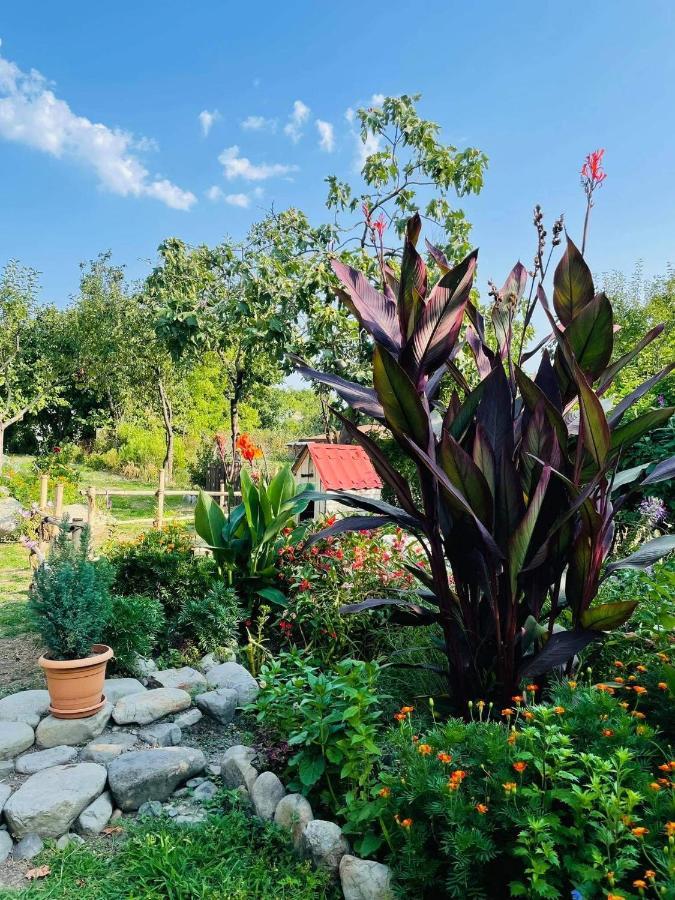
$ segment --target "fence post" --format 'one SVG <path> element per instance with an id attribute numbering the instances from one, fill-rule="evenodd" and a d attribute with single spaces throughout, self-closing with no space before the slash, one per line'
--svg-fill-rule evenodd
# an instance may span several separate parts
<path id="1" fill-rule="evenodd" d="M 225 501 L 226 497 L 225 488 L 225 481 L 221 480 L 219 487 L 219 504 L 222 509 L 226 508 L 225 507 Z"/>
<path id="2" fill-rule="evenodd" d="M 87 524 L 92 531 L 94 526 L 96 511 L 96 497 L 97 491 L 95 486 L 90 486 L 87 493 L 88 507 L 87 520 Z"/>
<path id="3" fill-rule="evenodd" d="M 64 486 L 64 482 L 57 482 L 56 486 L 55 503 L 55 508 L 54 515 L 56 519 L 60 520 L 63 514 Z"/>
<path id="4" fill-rule="evenodd" d="M 40 494 L 39 505 L 41 511 L 46 512 L 48 502 L 49 480 L 49 475 L 45 473 L 40 476 Z"/>
<path id="5" fill-rule="evenodd" d="M 159 473 L 159 485 L 157 495 L 157 511 L 156 524 L 157 528 L 161 528 L 163 525 L 164 511 L 165 487 L 165 483 L 166 473 L 164 468 L 162 468 Z"/>

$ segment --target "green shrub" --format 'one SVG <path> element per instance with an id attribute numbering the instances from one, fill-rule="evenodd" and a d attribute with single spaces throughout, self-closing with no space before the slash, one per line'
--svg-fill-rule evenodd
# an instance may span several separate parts
<path id="1" fill-rule="evenodd" d="M 106 564 L 92 561 L 88 558 L 89 546 L 89 531 L 84 529 L 80 543 L 71 542 L 65 520 L 55 540 L 48 559 L 35 572 L 29 595 L 29 611 L 41 636 L 53 659 L 66 660 L 85 658 L 90 652 L 92 645 L 100 642 L 111 615 L 111 599 L 109 590 L 111 574 Z"/>
<path id="2" fill-rule="evenodd" d="M 134 674 L 134 659 L 137 654 L 143 657 L 150 656 L 157 642 L 158 636 L 165 626 L 164 610 L 159 599 L 145 595 L 132 594 L 127 596 L 112 595 L 112 615 L 104 633 L 104 641 L 113 648 L 115 655 L 115 669 Z"/>
<path id="3" fill-rule="evenodd" d="M 183 642 L 194 642 L 201 651 L 208 653 L 221 648 L 236 645 L 242 612 L 235 590 L 217 581 L 203 597 L 190 598 L 186 600 L 177 618 L 177 628 Z"/>
<path id="4" fill-rule="evenodd" d="M 106 552 L 115 574 L 113 590 L 121 595 L 144 594 L 161 600 L 168 623 L 173 622 L 188 600 L 202 598 L 208 593 L 216 578 L 216 567 L 211 559 L 195 557 L 192 551 L 192 539 L 187 529 L 179 525 L 167 525 L 160 529 L 152 529 L 140 535 L 134 542 L 112 544 Z"/>
<path id="5" fill-rule="evenodd" d="M 334 813 L 343 806 L 346 797 L 359 796 L 368 784 L 380 751 L 377 741 L 377 725 L 381 715 L 375 690 L 379 670 L 376 663 L 345 659 L 331 671 L 319 671 L 304 655 L 297 653 L 284 653 L 263 667 L 259 677 L 261 691 L 252 707 L 256 712 L 258 722 L 278 738 L 288 742 L 294 753 L 287 763 L 292 779 L 288 790 L 316 795 L 322 804 Z"/>
<path id="6" fill-rule="evenodd" d="M 400 711 L 378 782 L 371 786 L 369 799 L 348 809 L 347 832 L 363 833 L 369 825 L 388 851 L 406 896 L 500 898 L 509 896 L 566 897 L 575 889 L 585 898 L 605 897 L 609 892 L 631 897 L 630 886 L 649 869 L 661 887 L 672 884 L 675 862 L 675 845 L 665 837 L 672 811 L 668 750 L 654 742 L 655 732 L 643 718 L 635 717 L 641 696 L 627 703 L 606 686 L 571 682 L 561 684 L 554 692 L 551 705 L 534 705 L 531 690 L 515 700 L 513 706 L 503 711 L 476 703 L 471 707 L 475 721 L 453 720 L 424 729 L 411 706 Z"/>

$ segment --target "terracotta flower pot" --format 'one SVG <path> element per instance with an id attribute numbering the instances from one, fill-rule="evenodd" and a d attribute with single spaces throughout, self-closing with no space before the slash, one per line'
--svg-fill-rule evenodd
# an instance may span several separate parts
<path id="1" fill-rule="evenodd" d="M 113 651 L 108 645 L 94 644 L 90 657 L 74 660 L 53 660 L 44 655 L 37 660 L 45 673 L 51 703 L 49 709 L 50 713 L 57 718 L 72 719 L 90 717 L 100 710 L 106 702 L 103 692 L 107 662 L 113 655 Z"/>

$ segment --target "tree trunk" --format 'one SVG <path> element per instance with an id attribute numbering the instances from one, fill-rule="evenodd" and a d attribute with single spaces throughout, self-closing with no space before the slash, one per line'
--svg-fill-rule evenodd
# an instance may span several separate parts
<path id="1" fill-rule="evenodd" d="M 234 485 L 240 468 L 239 461 L 239 454 L 237 448 L 237 439 L 239 435 L 239 405 L 244 379 L 244 372 L 240 370 L 236 375 L 233 391 L 230 401 L 231 451 L 232 458 L 230 471 L 226 473 L 226 479 L 230 485 Z"/>
<path id="2" fill-rule="evenodd" d="M 0 425 L 0 474 L 2 473 L 4 461 L 4 447 L 5 427 L 6 427 L 3 421 Z"/>
<path id="3" fill-rule="evenodd" d="M 162 409 L 162 413 L 165 433 L 165 444 L 166 448 L 163 466 L 165 473 L 166 482 L 171 485 L 173 478 L 174 446 L 173 413 L 171 404 L 165 389 L 162 378 L 158 376 L 158 387 Z"/>

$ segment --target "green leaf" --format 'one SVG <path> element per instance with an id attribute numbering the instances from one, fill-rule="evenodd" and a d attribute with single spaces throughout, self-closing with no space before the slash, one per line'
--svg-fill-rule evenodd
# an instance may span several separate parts
<path id="1" fill-rule="evenodd" d="M 638 605 L 638 601 L 619 601 L 595 606 L 584 611 L 581 616 L 581 623 L 584 627 L 599 631 L 606 631 L 614 629 L 625 623 L 630 617 Z"/>
<path id="2" fill-rule="evenodd" d="M 568 343 L 581 370 L 591 384 L 601 375 L 610 360 L 613 347 L 613 313 L 611 305 L 605 293 L 600 293 L 574 318 L 565 332 Z M 570 381 L 569 372 L 560 347 L 557 348 L 555 365 L 561 387 L 561 393 L 564 397 L 570 387 L 564 383 Z"/>
<path id="3" fill-rule="evenodd" d="M 223 547 L 223 530 L 227 521 L 225 514 L 219 505 L 206 493 L 200 490 L 195 509 L 195 529 L 200 538 L 210 547 Z"/>
<path id="4" fill-rule="evenodd" d="M 598 468 L 602 467 L 609 451 L 612 442 L 609 428 L 604 411 L 598 398 L 574 359 L 572 359 L 573 376 L 579 391 L 579 402 L 581 418 L 580 440 L 583 434 L 584 445 L 593 458 Z"/>
<path id="5" fill-rule="evenodd" d="M 636 569 L 646 569 L 675 549 L 675 534 L 667 534 L 645 543 L 636 551 L 625 558 L 609 564 L 606 568 L 606 574 L 610 574 L 619 569 L 631 568 Z"/>
<path id="6" fill-rule="evenodd" d="M 675 666 L 666 663 L 663 667 L 663 676 L 668 686 L 668 691 L 671 698 L 675 696 Z"/>
<path id="7" fill-rule="evenodd" d="M 611 435 L 611 449 L 626 448 L 630 446 L 648 432 L 665 424 L 675 412 L 675 407 L 665 407 L 658 409 L 652 410 L 616 428 Z"/>
<path id="8" fill-rule="evenodd" d="M 479 519 L 490 529 L 493 515 L 493 504 L 491 492 L 484 476 L 474 461 L 449 434 L 445 432 L 440 446 L 438 459 L 441 466 L 451 482 L 468 501 Z"/>
<path id="9" fill-rule="evenodd" d="M 426 450 L 429 443 L 429 417 L 423 406 L 413 382 L 390 353 L 376 344 L 373 355 L 373 374 L 374 386 L 384 410 L 386 419 L 392 430 L 400 435 L 406 435 L 413 439 L 417 445 Z"/>
<path id="10" fill-rule="evenodd" d="M 569 326 L 575 317 L 592 301 L 594 294 L 594 288 L 591 273 L 580 252 L 568 236 L 567 241 L 567 248 L 555 271 L 554 278 L 553 304 L 558 317 L 565 327 Z"/>
<path id="11" fill-rule="evenodd" d="M 524 402 L 531 413 L 534 414 L 538 406 L 542 404 L 547 419 L 555 432 L 559 443 L 564 452 L 568 442 L 568 429 L 562 416 L 539 386 L 522 371 L 519 367 L 515 367 L 516 380 L 520 389 Z"/>
<path id="12" fill-rule="evenodd" d="M 264 599 L 281 606 L 286 606 L 288 599 L 282 591 L 272 587 L 261 587 L 255 592 Z"/>

